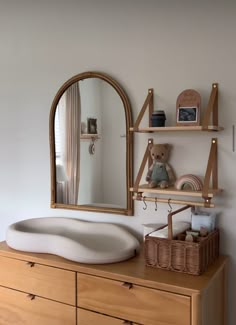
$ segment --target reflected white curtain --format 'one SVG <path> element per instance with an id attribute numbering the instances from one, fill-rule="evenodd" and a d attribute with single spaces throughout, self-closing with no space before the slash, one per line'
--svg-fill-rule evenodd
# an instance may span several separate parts
<path id="1" fill-rule="evenodd" d="M 57 202 L 65 204 L 78 204 L 79 183 L 80 177 L 80 140 L 81 112 L 81 108 L 80 97 L 79 84 L 80 83 L 76 82 L 66 90 L 65 94 L 64 103 L 64 110 L 65 112 L 63 120 L 64 124 L 62 128 L 64 132 L 62 132 L 64 136 L 63 135 L 61 146 L 61 159 L 63 170 L 65 173 L 64 179 L 61 179 L 57 184 Z"/>

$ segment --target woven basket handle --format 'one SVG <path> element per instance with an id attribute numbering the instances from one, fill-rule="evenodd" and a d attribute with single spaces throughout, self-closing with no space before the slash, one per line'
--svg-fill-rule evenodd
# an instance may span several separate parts
<path id="1" fill-rule="evenodd" d="M 172 216 L 181 212 L 189 208 L 192 208 L 192 206 L 188 205 L 186 206 L 184 206 L 184 207 L 177 210 L 169 213 L 168 216 L 168 239 L 171 240 L 173 239 L 173 227 Z"/>

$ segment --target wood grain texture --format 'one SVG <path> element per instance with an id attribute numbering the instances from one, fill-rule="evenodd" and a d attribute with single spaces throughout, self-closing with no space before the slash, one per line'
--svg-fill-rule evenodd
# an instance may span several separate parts
<path id="1" fill-rule="evenodd" d="M 78 308 L 77 309 L 77 325 L 90 325 L 94 324 L 99 325 L 137 325 L 137 323 L 129 322 L 126 320 L 124 320 L 112 317 L 94 312 L 89 311 L 84 309 Z"/>
<path id="2" fill-rule="evenodd" d="M 27 294 L 6 288 L 0 287 L 0 324 L 3 325 L 74 325 L 75 323 L 76 311 L 75 307 L 48 300 L 43 298 L 36 297 L 32 301 L 27 295 Z"/>
<path id="3" fill-rule="evenodd" d="M 216 278 L 213 280 L 205 291 L 203 296 L 202 297 L 202 307 L 201 320 L 198 325 L 205 324 L 203 325 L 208 324 L 221 325 L 225 324 L 225 285 L 224 272 L 220 272 L 222 273 L 217 274 Z"/>
<path id="4" fill-rule="evenodd" d="M 126 261 L 118 263 L 97 265 L 87 264 L 82 264 L 64 259 L 55 255 L 20 252 L 9 248 L 5 242 L 0 242 L 0 256 L 27 261 L 32 261 L 39 264 L 82 273 L 104 277 L 117 280 L 130 282 L 152 288 L 169 291 L 175 293 L 189 295 L 200 292 L 205 289 L 212 280 L 213 277 L 224 268 L 227 262 L 228 258 L 224 256 L 219 257 L 208 269 L 203 276 L 196 276 L 185 274 L 177 273 L 145 266 L 144 252 L 142 249 L 139 255 Z"/>
<path id="5" fill-rule="evenodd" d="M 177 190 L 177 189 L 173 187 L 169 187 L 164 189 L 156 188 L 151 188 L 147 185 L 149 184 L 142 184 L 136 189 L 133 187 L 130 188 L 131 193 L 132 192 L 136 191 L 141 193 L 146 192 L 144 193 L 157 194 L 168 195 L 185 196 L 199 198 L 203 196 L 203 192 L 202 191 L 182 190 Z M 219 193 L 223 191 L 220 189 L 208 189 L 208 197 L 211 198 L 212 198 Z"/>
<path id="6" fill-rule="evenodd" d="M 0 285 L 36 295 L 72 305 L 75 305 L 75 272 L 60 269 L 37 264 L 37 263 L 32 266 L 28 262 L 9 258 L 0 257 Z"/>
<path id="7" fill-rule="evenodd" d="M 123 282 L 81 274 L 78 273 L 77 278 L 77 306 L 107 314 L 124 319 L 130 319 L 138 323 L 149 325 L 163 324 L 164 325 L 189 325 L 190 321 L 190 298 L 188 297 L 147 288 L 141 286 L 133 285 L 130 289 L 123 285 Z"/>
<path id="8" fill-rule="evenodd" d="M 33 254 L 11 250 L 3 241 L 0 245 L 0 279 L 0 324 L 41 325 L 56 324 L 70 325 L 76 323 L 76 315 L 75 306 L 64 305 L 60 303 L 37 296 L 31 301 L 26 292 L 28 281 L 32 281 L 31 277 L 23 275 L 20 262 L 32 269 L 37 265 L 41 267 L 39 273 L 35 273 L 33 284 L 37 284 L 37 291 L 42 284 L 41 280 L 46 281 L 45 288 L 52 288 L 46 291 L 46 296 L 52 291 L 57 292 L 57 288 L 50 285 L 52 277 L 45 276 L 45 270 L 51 274 L 52 268 L 65 274 L 78 272 L 78 305 L 86 309 L 92 309 L 87 313 L 80 314 L 80 325 L 94 324 L 115 325 L 126 320 L 139 324 L 152 325 L 187 325 L 226 325 L 226 299 L 227 257 L 222 256 L 214 262 L 202 276 L 196 276 L 172 272 L 145 266 L 142 250 L 140 255 L 127 261 L 118 263 L 101 265 L 89 265 L 76 263 L 53 255 L 45 254 Z M 62 283 L 61 290 L 66 290 L 64 281 L 65 277 L 58 277 Z M 36 263 L 32 268 L 26 264 L 27 260 Z M 11 289 L 20 284 L 22 292 Z M 9 285 L 9 289 L 1 286 Z M 124 286 L 123 282 L 129 283 Z M 42 278 L 41 270 L 44 275 Z M 19 278 L 18 271 L 21 275 Z"/>
<path id="9" fill-rule="evenodd" d="M 194 294 L 192 295 L 191 304 L 191 325 L 203 325 L 203 323 L 201 321 L 201 295 L 199 294 Z M 211 325 L 209 324 L 204 324 L 207 325 Z"/>

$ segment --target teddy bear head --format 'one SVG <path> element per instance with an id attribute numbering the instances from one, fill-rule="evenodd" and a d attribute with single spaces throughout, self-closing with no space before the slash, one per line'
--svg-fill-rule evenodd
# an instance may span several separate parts
<path id="1" fill-rule="evenodd" d="M 150 152 L 152 160 L 157 162 L 161 162 L 163 163 L 167 162 L 169 158 L 170 146 L 169 144 L 150 144 L 149 147 Z"/>

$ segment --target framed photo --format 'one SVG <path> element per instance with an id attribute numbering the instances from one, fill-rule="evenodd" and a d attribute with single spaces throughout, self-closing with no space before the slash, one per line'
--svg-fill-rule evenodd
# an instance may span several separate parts
<path id="1" fill-rule="evenodd" d="M 176 106 L 176 125 L 179 126 L 195 126 L 200 125 L 200 115 L 201 101 L 201 97 L 199 93 L 195 90 L 191 89 L 187 89 L 183 91 L 182 91 L 178 97 L 177 99 Z"/>
<path id="2" fill-rule="evenodd" d="M 177 110 L 177 125 L 199 125 L 199 116 L 200 112 L 199 107 L 193 106 L 191 107 L 178 107 Z"/>
<path id="3" fill-rule="evenodd" d="M 87 126 L 88 134 L 97 134 L 97 119 L 95 118 L 88 118 L 87 121 Z"/>

